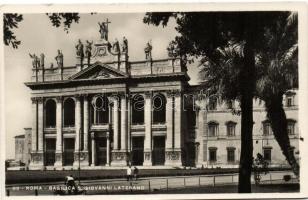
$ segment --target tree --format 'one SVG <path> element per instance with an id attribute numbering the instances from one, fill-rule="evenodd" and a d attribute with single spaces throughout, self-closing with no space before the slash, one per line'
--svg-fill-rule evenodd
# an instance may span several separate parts
<path id="1" fill-rule="evenodd" d="M 291 13 L 288 15 L 280 16 L 273 26 L 266 28 L 265 34 L 266 42 L 264 45 L 262 50 L 257 55 L 256 63 L 258 74 L 257 84 L 256 85 L 257 91 L 256 95 L 265 102 L 267 112 L 267 116 L 270 122 L 275 138 L 288 162 L 296 175 L 299 175 L 299 166 L 295 158 L 293 149 L 292 149 L 287 129 L 287 120 L 285 112 L 283 108 L 283 95 L 290 90 L 298 87 L 298 44 L 297 13 Z"/>
<path id="2" fill-rule="evenodd" d="M 239 99 L 241 110 L 241 149 L 238 192 L 251 192 L 251 184 L 250 180 L 252 168 L 252 157 L 253 147 L 252 138 L 253 116 L 252 108 L 256 81 L 255 58 L 257 52 L 262 49 L 262 45 L 265 40 L 264 35 L 266 27 L 271 27 L 280 15 L 287 13 L 285 12 L 203 12 L 201 13 L 196 12 L 192 13 L 147 13 L 144 19 L 145 23 L 166 26 L 170 17 L 175 18 L 177 25 L 176 30 L 181 34 L 173 41 L 179 48 L 179 56 L 186 55 L 193 57 L 201 57 L 201 62 L 210 64 L 206 70 L 212 77 L 204 77 L 207 83 L 211 83 L 212 89 L 222 93 L 224 97 L 232 99 Z M 224 68 L 221 68 L 222 50 L 233 49 L 237 45 L 242 51 L 242 59 L 232 60 L 228 60 L 231 62 L 236 61 L 238 65 L 231 64 Z M 220 78 L 225 77 L 224 70 L 229 74 L 236 71 L 231 80 Z M 230 85 L 230 81 L 235 84 Z"/>
<path id="3" fill-rule="evenodd" d="M 13 48 L 17 49 L 18 47 L 21 43 L 21 41 L 17 39 L 13 31 L 14 29 L 18 28 L 18 24 L 22 21 L 23 21 L 23 16 L 22 14 L 12 13 L 7 13 L 3 15 L 3 25 L 4 35 L 3 40 L 4 38 L 4 43 L 6 46 L 10 46 L 10 44 Z M 63 25 L 65 31 L 68 33 L 72 23 L 78 23 L 80 18 L 79 13 L 47 13 L 46 15 L 48 16 L 52 24 L 52 26 L 57 27 L 57 28 L 62 26 L 60 25 Z"/>
<path id="4" fill-rule="evenodd" d="M 299 175 L 299 166 L 295 158 L 293 148 L 291 147 L 287 129 L 287 122 L 286 115 L 283 108 L 283 95 L 290 90 L 298 87 L 298 57 L 297 13 L 289 13 L 280 16 L 272 26 L 265 27 L 264 42 L 261 49 L 257 52 L 255 57 L 256 63 L 257 73 L 256 92 L 255 96 L 264 101 L 266 106 L 267 116 L 271 123 L 275 138 L 287 160 L 296 175 Z M 202 71 L 203 77 L 207 77 L 206 85 L 212 90 L 209 94 L 214 93 L 218 93 L 222 98 L 227 100 L 234 97 L 233 93 L 236 86 L 238 74 L 238 67 L 243 63 L 243 44 L 237 43 L 231 43 L 226 47 L 217 49 L 220 58 L 219 62 L 213 63 L 209 63 L 206 58 L 202 62 L 204 67 Z"/>

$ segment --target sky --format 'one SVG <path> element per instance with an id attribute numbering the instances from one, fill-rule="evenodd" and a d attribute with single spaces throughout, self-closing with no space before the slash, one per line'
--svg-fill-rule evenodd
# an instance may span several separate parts
<path id="1" fill-rule="evenodd" d="M 129 57 L 130 61 L 145 59 L 144 48 L 146 43 L 151 40 L 153 48 L 152 53 L 152 59 L 158 59 L 167 58 L 167 47 L 170 41 L 178 34 L 174 28 L 175 24 L 174 20 L 170 21 L 167 27 L 157 27 L 150 25 L 144 24 L 142 20 L 145 13 L 127 13 L 125 14 L 117 13 L 111 14 L 99 14 L 91 15 L 82 13 L 78 24 L 73 23 L 68 33 L 63 30 L 63 27 L 57 28 L 52 26 L 47 15 L 43 14 L 23 14 L 23 20 L 14 31 L 17 39 L 21 41 L 21 45 L 16 50 L 9 46 L 4 46 L 5 82 L 5 112 L 6 158 L 14 158 L 15 154 L 14 136 L 24 134 L 24 127 L 31 127 L 31 121 L 32 117 L 31 108 L 30 89 L 23 84 L 30 81 L 32 70 L 31 58 L 29 57 L 29 53 L 38 55 L 41 53 L 45 53 L 45 66 L 49 67 L 51 62 L 55 65 L 54 57 L 57 55 L 57 50 L 61 49 L 64 56 L 64 66 L 71 66 L 75 64 L 75 46 L 80 38 L 85 44 L 85 40 L 98 40 L 100 36 L 98 22 L 106 21 L 107 17 L 110 22 L 109 27 L 109 33 L 108 35 L 110 43 L 117 38 L 121 42 L 124 35 L 128 39 Z M 195 64 L 188 66 L 188 74 L 191 79 L 190 84 L 198 84 L 198 69 Z"/>

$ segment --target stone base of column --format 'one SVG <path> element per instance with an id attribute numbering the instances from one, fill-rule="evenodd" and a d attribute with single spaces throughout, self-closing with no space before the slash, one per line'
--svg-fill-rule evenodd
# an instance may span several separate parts
<path id="1" fill-rule="evenodd" d="M 144 153 L 144 159 L 143 166 L 152 166 L 152 154 L 151 150 L 145 150 Z"/>
<path id="2" fill-rule="evenodd" d="M 55 162 L 54 166 L 56 169 L 60 168 L 58 169 L 62 169 L 63 165 L 63 157 L 62 152 L 56 152 L 55 155 Z"/>
<path id="3" fill-rule="evenodd" d="M 43 170 L 44 168 L 44 153 L 42 152 L 31 152 L 31 161 L 29 165 L 29 169 L 32 170 Z"/>
<path id="4" fill-rule="evenodd" d="M 89 166 L 89 152 L 87 151 L 81 151 L 80 154 L 80 166 L 83 167 L 85 166 Z"/>
<path id="5" fill-rule="evenodd" d="M 181 167 L 182 165 L 181 153 L 181 149 L 166 149 L 165 154 L 165 165 L 168 166 L 177 167 Z"/>
<path id="6" fill-rule="evenodd" d="M 110 165 L 113 166 L 127 166 L 128 159 L 128 155 L 126 151 L 124 150 L 113 150 L 111 153 L 111 161 Z"/>
<path id="7" fill-rule="evenodd" d="M 81 166 L 82 161 L 82 154 L 84 153 L 80 152 L 80 163 L 79 160 L 79 152 L 74 152 L 74 158 L 73 167 L 74 169 L 78 169 L 80 164 L 80 168 L 82 165 Z"/>

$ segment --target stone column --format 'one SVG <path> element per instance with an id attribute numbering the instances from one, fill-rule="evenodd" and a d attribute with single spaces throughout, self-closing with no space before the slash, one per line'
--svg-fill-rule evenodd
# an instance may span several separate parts
<path id="1" fill-rule="evenodd" d="M 146 92 L 145 95 L 144 115 L 145 126 L 145 130 L 144 149 L 144 160 L 143 165 L 146 166 L 151 166 L 152 164 L 152 158 L 151 160 L 152 152 L 152 93 L 150 92 Z"/>
<path id="2" fill-rule="evenodd" d="M 32 128 L 31 141 L 32 139 L 31 144 L 31 146 L 32 152 L 36 152 L 37 150 L 37 123 L 38 123 L 37 119 L 38 115 L 37 98 L 33 97 L 31 98 L 32 102 Z"/>
<path id="3" fill-rule="evenodd" d="M 109 132 L 107 136 L 106 135 L 107 142 L 106 149 L 107 147 L 106 154 L 106 166 L 110 166 L 110 139 Z"/>
<path id="4" fill-rule="evenodd" d="M 56 106 L 56 149 L 55 162 L 54 166 L 57 167 L 62 167 L 62 151 L 63 151 L 62 147 L 63 143 L 62 138 L 62 97 L 60 96 L 55 98 L 57 103 Z"/>
<path id="5" fill-rule="evenodd" d="M 131 101 L 129 96 L 127 99 L 127 149 L 129 157 L 129 161 L 131 162 Z"/>
<path id="6" fill-rule="evenodd" d="M 112 154 L 111 165 L 114 166 L 126 166 L 127 164 L 127 106 L 126 97 L 124 93 L 123 92 L 120 96 L 121 106 L 120 105 L 121 120 L 120 124 L 121 124 L 120 128 L 121 134 L 120 138 L 121 146 L 120 150 L 114 149 Z M 114 120 L 115 126 L 114 125 L 114 130 L 118 130 L 118 126 L 116 122 L 118 121 L 118 118 Z M 117 107 L 116 103 L 114 106 L 115 110 L 114 112 L 116 112 Z M 117 137 L 118 133 L 114 132 L 115 137 Z M 117 114 L 115 114 L 114 117 L 117 117 Z M 117 140 L 117 138 L 115 138 L 114 141 Z M 119 144 L 114 145 L 117 147 L 118 145 Z"/>
<path id="7" fill-rule="evenodd" d="M 120 131 L 119 122 L 119 100 L 120 102 L 119 96 L 114 96 L 110 99 L 113 101 L 113 149 L 111 155 L 111 163 L 110 161 L 111 166 L 125 166 L 126 164 L 126 151 L 123 151 L 119 149 L 119 136 Z M 121 109 L 122 111 L 122 107 L 121 105 Z M 122 137 L 121 135 L 121 139 L 122 141 Z M 122 124 L 122 119 L 121 122 Z"/>
<path id="8" fill-rule="evenodd" d="M 171 151 L 170 150 L 166 151 L 166 165 L 177 166 L 182 166 L 181 155 L 181 150 L 182 130 L 182 109 L 183 111 L 182 104 L 182 97 L 180 91 L 173 91 L 174 101 L 174 107 L 173 111 L 174 119 L 174 126 L 173 131 L 174 129 L 173 136 L 173 143 L 174 145 Z"/>
<path id="9" fill-rule="evenodd" d="M 174 128 L 173 126 L 174 122 L 173 111 L 174 113 L 173 102 L 173 94 L 170 92 L 168 92 L 167 95 L 166 112 L 166 125 L 167 129 L 166 140 L 166 147 L 165 145 L 166 151 L 172 150 L 174 147 Z"/>
<path id="10" fill-rule="evenodd" d="M 114 98 L 113 99 L 113 106 L 114 104 L 113 109 L 113 136 L 114 150 L 118 150 L 119 148 L 118 142 L 119 138 L 119 102 L 117 97 L 116 97 Z"/>
<path id="11" fill-rule="evenodd" d="M 89 151 L 88 147 L 89 129 L 89 107 L 88 96 L 89 95 L 85 94 L 83 96 L 83 152 L 82 150 L 80 157 L 81 155 L 81 165 L 84 166 L 88 166 L 89 164 Z"/>
<path id="12" fill-rule="evenodd" d="M 32 113 L 33 115 L 31 141 L 31 161 L 29 167 L 31 169 L 42 169 L 44 164 L 43 152 L 41 151 L 40 153 L 38 150 L 38 136 L 39 128 L 38 130 L 39 122 L 39 108 L 38 104 L 40 103 L 41 104 L 40 108 L 42 111 L 42 98 L 33 97 L 32 99 L 31 97 L 32 103 Z M 40 112 L 40 114 L 41 118 L 42 118 L 42 112 Z M 40 118 L 40 122 L 42 122 L 44 120 Z M 40 132 L 42 138 L 42 129 Z M 43 125 L 40 125 L 40 129 L 42 126 Z"/>
<path id="13" fill-rule="evenodd" d="M 172 91 L 168 91 L 167 94 L 166 113 L 166 126 L 167 130 L 166 132 L 165 157 L 165 165 L 169 165 L 172 166 L 173 164 L 173 160 L 171 160 L 174 150 L 174 94 Z"/>
<path id="14" fill-rule="evenodd" d="M 127 149 L 127 110 L 126 99 L 125 95 L 121 95 L 121 149 L 122 151 L 126 151 Z"/>
<path id="15" fill-rule="evenodd" d="M 79 152 L 81 149 L 80 145 L 80 141 L 81 123 L 81 108 L 80 95 L 76 95 L 75 98 L 75 145 L 74 162 L 73 166 L 79 166 Z"/>
<path id="16" fill-rule="evenodd" d="M 43 98 L 41 97 L 39 98 L 38 99 L 38 152 L 43 154 L 44 148 L 43 150 L 44 144 L 44 137 L 43 133 L 44 125 L 43 127 L 44 119 L 44 110 L 43 106 L 44 106 L 43 102 Z"/>
<path id="17" fill-rule="evenodd" d="M 96 148 L 95 139 L 95 135 L 93 132 L 91 135 L 91 148 L 92 152 L 91 157 L 92 155 L 91 159 L 92 157 L 91 166 L 95 166 L 96 160 Z"/>

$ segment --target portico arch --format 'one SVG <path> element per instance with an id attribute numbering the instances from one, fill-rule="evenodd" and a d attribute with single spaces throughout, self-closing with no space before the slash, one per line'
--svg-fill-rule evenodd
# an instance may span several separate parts
<path id="1" fill-rule="evenodd" d="M 54 99 L 48 99 L 45 104 L 45 114 L 46 118 L 45 119 L 45 126 L 48 128 L 54 128 L 56 125 L 56 103 Z"/>
<path id="2" fill-rule="evenodd" d="M 134 95 L 132 99 L 132 124 L 144 124 L 144 97 L 142 95 L 136 94 L 138 95 Z"/>
<path id="3" fill-rule="evenodd" d="M 154 95 L 152 100 L 153 114 L 153 122 L 154 124 L 165 123 L 166 121 L 166 97 L 162 94 L 159 93 L 159 94 Z"/>
<path id="4" fill-rule="evenodd" d="M 64 127 L 71 127 L 75 126 L 75 102 L 73 98 L 70 97 L 66 99 L 65 98 L 63 106 L 64 108 Z"/>

